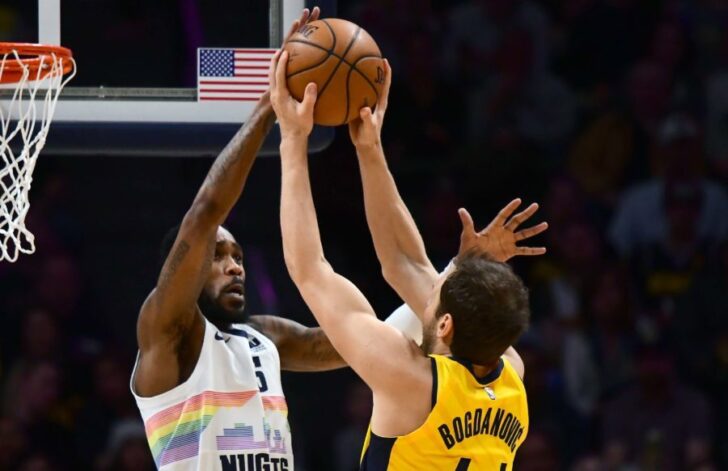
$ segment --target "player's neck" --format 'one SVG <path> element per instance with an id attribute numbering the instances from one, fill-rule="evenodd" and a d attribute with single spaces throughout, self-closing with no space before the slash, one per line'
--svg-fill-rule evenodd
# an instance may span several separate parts
<path id="1" fill-rule="evenodd" d="M 210 321 L 218 330 L 223 331 L 227 331 L 231 330 L 233 325 L 231 322 L 225 321 L 213 320 L 215 321 L 211 320 Z"/>
<path id="2" fill-rule="evenodd" d="M 497 361 L 489 365 L 479 365 L 473 364 L 472 367 L 473 372 L 476 376 L 481 378 L 486 376 L 492 372 L 498 366 L 498 361 Z"/>
<path id="3" fill-rule="evenodd" d="M 441 342 L 437 342 L 432 348 L 431 354 L 439 355 L 444 356 L 452 356 L 452 353 L 449 347 L 445 344 Z"/>

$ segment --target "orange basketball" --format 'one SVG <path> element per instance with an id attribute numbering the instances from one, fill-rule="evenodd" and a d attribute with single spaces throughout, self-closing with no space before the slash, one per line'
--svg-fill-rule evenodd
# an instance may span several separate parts
<path id="1" fill-rule="evenodd" d="M 361 108 L 367 106 L 374 107 L 384 84 L 384 64 L 380 50 L 372 37 L 364 30 L 355 24 L 345 20 L 334 18 L 315 20 L 303 26 L 285 43 L 284 48 L 289 54 L 287 69 L 287 85 L 293 97 L 300 101 L 303 97 L 305 88 L 308 83 L 313 82 L 317 84 L 317 101 L 314 113 L 314 120 L 317 125 L 334 126 L 345 124 L 358 116 Z"/>

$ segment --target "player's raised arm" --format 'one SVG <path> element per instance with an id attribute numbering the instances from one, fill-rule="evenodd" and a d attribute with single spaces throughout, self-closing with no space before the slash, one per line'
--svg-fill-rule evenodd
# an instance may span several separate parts
<path id="1" fill-rule="evenodd" d="M 359 119 L 352 121 L 349 126 L 350 134 L 358 155 L 363 185 L 366 215 L 376 252 L 382 267 L 384 277 L 406 303 L 421 317 L 433 284 L 438 275 L 427 257 L 424 242 L 410 213 L 398 191 L 393 177 L 388 168 L 381 141 L 381 131 L 388 102 L 388 96 L 392 75 L 390 65 L 385 61 L 385 86 L 374 111 L 367 107 L 361 110 Z M 515 200 L 500 212 L 497 218 L 483 231 L 475 232 L 472 220 L 465 209 L 460 210 L 463 229 L 460 254 L 472 249 L 486 254 L 498 261 L 505 261 L 516 255 L 537 255 L 546 252 L 541 248 L 516 247 L 515 243 L 535 235 L 546 229 L 546 223 L 518 232 L 514 232 L 522 222 L 529 218 L 539 208 L 535 204 L 507 221 L 521 201 Z"/>
<path id="2" fill-rule="evenodd" d="M 409 304 L 418 315 L 422 314 L 433 285 L 437 277 L 437 272 L 427 256 L 423 240 L 409 211 L 398 192 L 393 178 L 387 167 L 381 141 L 381 130 L 388 102 L 388 96 L 392 78 L 390 64 L 385 60 L 385 84 L 374 111 L 367 107 L 360 110 L 360 118 L 351 122 L 349 126 L 350 136 L 356 148 L 359 160 L 364 191 L 366 217 L 372 234 L 376 252 L 381 264 L 383 276 L 405 302 Z"/>
<path id="3" fill-rule="evenodd" d="M 286 371 L 307 372 L 315 372 L 328 371 L 349 366 L 334 347 L 325 332 L 319 327 L 308 327 L 290 319 L 275 315 L 255 315 L 250 317 L 248 323 L 257 330 L 264 334 L 276 344 L 280 358 L 281 369 Z M 407 305 L 401 305 L 389 315 L 384 322 L 415 341 L 419 346 L 422 342 L 422 323 Z"/>
<path id="4" fill-rule="evenodd" d="M 324 257 L 311 190 L 308 171 L 307 143 L 313 124 L 313 109 L 316 97 L 315 84 L 308 84 L 302 104 L 297 102 L 289 95 L 285 82 L 286 52 L 271 66 L 272 100 L 281 128 L 281 161 L 282 169 L 281 212 L 280 216 L 285 261 L 290 275 L 308 306 L 343 358 L 375 391 L 408 386 L 408 363 L 416 359 L 425 360 L 416 345 L 395 329 L 378 320 L 367 300 L 353 284 L 335 272 Z M 395 384 L 394 378 L 399 378 L 399 384 Z"/>
<path id="5" fill-rule="evenodd" d="M 177 384 L 184 372 L 178 371 L 178 350 L 181 343 L 185 342 L 185 354 L 193 356 L 201 347 L 204 324 L 197 303 L 209 270 L 215 249 L 217 229 L 224 221 L 239 198 L 255 158 L 265 138 L 276 120 L 267 91 L 256 105 L 253 113 L 216 159 L 189 209 L 183 219 L 175 241 L 163 266 L 155 288 L 142 306 L 137 325 L 137 337 L 141 358 L 135 379 L 137 390 L 141 395 L 151 395 L 166 391 Z M 316 8 L 313 15 L 304 9 L 303 16 L 292 25 L 291 31 L 295 31 L 301 22 L 306 22 L 319 16 Z"/>

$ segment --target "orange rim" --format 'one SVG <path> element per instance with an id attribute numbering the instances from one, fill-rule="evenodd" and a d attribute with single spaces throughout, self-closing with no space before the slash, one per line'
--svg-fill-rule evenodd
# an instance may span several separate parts
<path id="1" fill-rule="evenodd" d="M 71 50 L 60 46 L 45 45 L 28 43 L 14 43 L 0 42 L 0 56 L 6 57 L 0 81 L 3 84 L 19 82 L 22 78 L 26 67 L 29 71 L 29 78 L 34 81 L 36 76 L 41 80 L 52 70 L 49 66 L 54 57 L 61 60 L 64 75 L 70 72 L 74 67 Z M 38 71 L 43 66 L 49 69 L 45 74 L 42 70 L 39 77 Z M 20 61 L 16 60 L 13 51 L 18 55 Z"/>

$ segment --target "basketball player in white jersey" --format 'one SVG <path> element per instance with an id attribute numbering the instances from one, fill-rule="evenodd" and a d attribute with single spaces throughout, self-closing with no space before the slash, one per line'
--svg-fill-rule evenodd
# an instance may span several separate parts
<path id="1" fill-rule="evenodd" d="M 166 470 L 289 471 L 293 469 L 292 443 L 287 417 L 287 407 L 281 385 L 280 370 L 317 371 L 346 366 L 320 329 L 307 328 L 290 320 L 271 316 L 246 317 L 243 260 L 242 248 L 222 225 L 240 195 L 255 157 L 275 119 L 267 92 L 257 104 L 250 118 L 217 158 L 179 228 L 156 285 L 141 308 L 137 328 L 139 352 L 131 386 L 145 424 L 149 445 L 157 467 Z M 320 11 L 316 8 L 310 13 L 306 9 L 290 31 L 318 17 Z"/>

